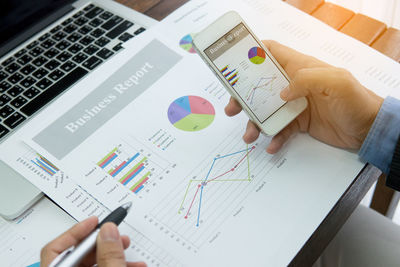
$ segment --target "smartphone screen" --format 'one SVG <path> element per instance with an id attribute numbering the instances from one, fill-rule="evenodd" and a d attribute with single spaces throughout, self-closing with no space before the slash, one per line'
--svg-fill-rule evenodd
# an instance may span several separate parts
<path id="1" fill-rule="evenodd" d="M 230 85 L 233 90 L 237 93 L 260 123 L 262 123 L 281 107 L 286 103 L 280 97 L 280 91 L 289 85 L 289 82 L 272 60 L 269 57 L 243 23 L 240 23 L 217 41 L 204 50 L 204 52 Z"/>

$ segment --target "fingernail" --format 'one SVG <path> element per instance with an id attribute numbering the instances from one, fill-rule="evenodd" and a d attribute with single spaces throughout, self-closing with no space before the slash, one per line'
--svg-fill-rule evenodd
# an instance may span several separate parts
<path id="1" fill-rule="evenodd" d="M 281 91 L 280 95 L 282 99 L 287 99 L 287 98 L 289 94 L 289 87 L 287 87 Z"/>
<path id="2" fill-rule="evenodd" d="M 101 228 L 100 232 L 100 236 L 102 240 L 111 241 L 117 241 L 119 238 L 119 233 L 118 229 L 116 225 L 112 223 L 105 223 Z"/>

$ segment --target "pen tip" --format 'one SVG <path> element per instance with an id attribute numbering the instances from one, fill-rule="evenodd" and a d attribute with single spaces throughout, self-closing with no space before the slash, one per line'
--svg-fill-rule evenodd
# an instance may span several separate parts
<path id="1" fill-rule="evenodd" d="M 124 204 L 121 206 L 121 207 L 127 210 L 128 212 L 130 208 L 131 208 L 132 204 L 132 203 L 133 202 L 128 202 Z"/>

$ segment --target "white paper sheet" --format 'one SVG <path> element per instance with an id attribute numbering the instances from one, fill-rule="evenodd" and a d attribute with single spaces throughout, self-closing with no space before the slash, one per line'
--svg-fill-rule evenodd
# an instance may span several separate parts
<path id="1" fill-rule="evenodd" d="M 72 218 L 53 203 L 46 198 L 42 198 L 39 202 L 29 209 L 16 219 L 9 221 L 0 218 L 0 252 L 1 266 L 37 266 L 40 259 L 40 251 L 43 246 L 51 240 L 72 226 L 76 222 Z"/>
<path id="2" fill-rule="evenodd" d="M 136 242 L 133 249 L 127 252 L 128 258 L 141 259 L 162 266 L 186 266 L 255 265 L 285 266 L 289 263 L 340 197 L 363 166 L 356 154 L 322 144 L 305 135 L 298 135 L 274 158 L 263 152 L 269 140 L 263 137 L 247 148 L 241 139 L 247 119 L 243 114 L 233 118 L 227 118 L 222 111 L 229 97 L 211 73 L 198 57 L 180 48 L 179 41 L 184 35 L 197 31 L 233 6 L 241 12 L 260 38 L 274 39 L 335 65 L 347 68 L 368 87 L 385 96 L 399 86 L 397 64 L 353 39 L 343 36 L 314 19 L 279 1 L 249 1 L 211 2 L 192 0 L 156 27 L 127 45 L 127 49 L 56 101 L 3 146 L 11 149 L 22 137 L 32 147 L 72 176 L 62 184 L 68 184 L 69 189 L 55 190 L 54 179 L 50 177 L 46 180 L 31 175 L 31 181 L 80 219 L 88 215 L 88 209 L 84 209 L 65 195 L 79 189 L 104 210 L 109 210 L 128 200 L 134 201 L 134 208 L 125 223 L 129 229 L 122 227 Z M 36 136 L 57 118 L 66 113 L 82 99 L 99 89 L 107 79 L 120 76 L 124 69 L 112 76 L 110 70 L 115 70 L 142 52 L 154 42 L 161 43 L 180 58 L 173 65 L 165 66 L 168 56 L 141 62 L 143 66 L 147 63 L 162 71 L 166 66 L 168 71 L 148 85 L 133 101 L 114 113 L 111 119 L 105 121 L 73 148 L 64 153 L 50 152 L 34 141 Z M 173 126 L 168 117 L 168 110 L 181 96 L 197 96 L 203 98 L 214 107 L 215 117 L 202 131 L 189 132 L 181 130 L 186 124 Z M 144 177 L 148 170 L 152 175 L 139 191 L 134 180 L 126 180 L 128 172 L 142 169 L 136 179 Z M 20 164 L 20 151 L 14 149 L 11 153 L 0 152 L 0 157 L 13 167 Z M 116 148 L 117 159 L 103 168 L 99 166 L 102 158 Z M 230 172 L 227 181 L 216 182 L 224 172 Z M 132 160 L 121 173 L 114 170 Z M 204 177 L 208 177 L 215 182 L 204 183 Z M 128 188 L 118 181 L 127 181 Z M 138 69 L 128 69 L 134 74 Z"/>

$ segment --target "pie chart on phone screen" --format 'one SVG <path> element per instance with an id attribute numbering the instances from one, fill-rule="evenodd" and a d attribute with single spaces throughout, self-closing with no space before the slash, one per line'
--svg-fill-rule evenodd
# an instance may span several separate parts
<path id="1" fill-rule="evenodd" d="M 215 110 L 212 104 L 207 100 L 201 97 L 192 95 L 190 96 L 183 96 L 173 101 L 170 105 L 168 109 L 168 118 L 171 124 L 178 129 L 192 132 L 199 131 L 209 126 L 213 122 L 215 115 Z"/>
<path id="2" fill-rule="evenodd" d="M 262 64 L 265 61 L 266 55 L 264 51 L 264 50 L 259 47 L 252 47 L 248 52 L 248 57 L 251 62 L 258 65 L 258 64 Z"/>

